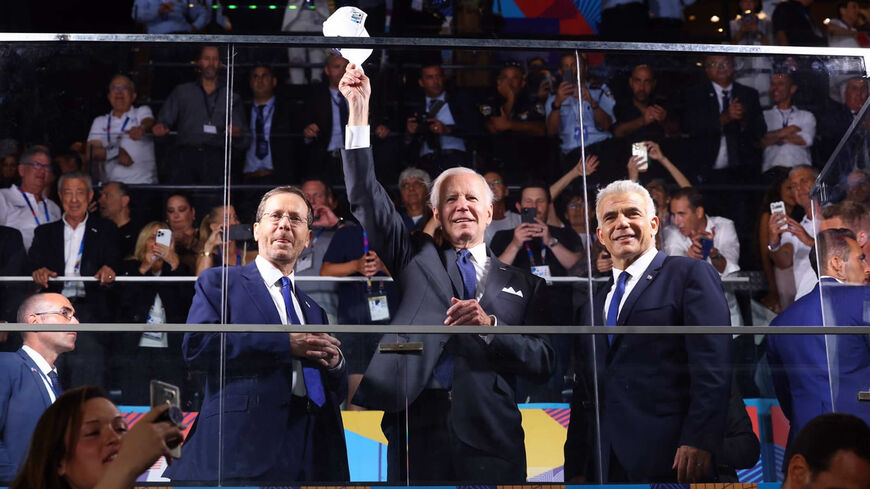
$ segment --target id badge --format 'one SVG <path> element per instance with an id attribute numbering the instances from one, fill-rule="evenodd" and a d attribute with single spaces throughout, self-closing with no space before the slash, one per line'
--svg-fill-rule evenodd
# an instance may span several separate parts
<path id="1" fill-rule="evenodd" d="M 144 332 L 140 338 L 139 347 L 154 348 L 164 348 L 168 347 L 168 339 L 166 333 L 156 332 Z"/>
<path id="2" fill-rule="evenodd" d="M 307 252 L 309 253 L 304 253 L 297 259 L 296 266 L 296 272 L 303 272 L 313 267 L 313 252 Z"/>
<path id="3" fill-rule="evenodd" d="M 368 296 L 367 299 L 371 322 L 374 322 L 386 320 L 390 319 L 389 309 L 386 295 L 378 295 L 374 296 Z"/>
<path id="4" fill-rule="evenodd" d="M 120 151 L 120 146 L 116 144 L 106 146 L 106 158 L 105 156 L 106 161 L 110 161 L 115 160 L 119 157 Z"/>
<path id="5" fill-rule="evenodd" d="M 211 124 L 204 124 L 203 127 L 203 132 L 207 134 L 217 134 L 217 127 Z"/>
<path id="6" fill-rule="evenodd" d="M 548 285 L 552 283 L 550 280 L 552 277 L 549 265 L 544 265 L 540 266 L 531 266 L 531 273 L 536 276 L 537 276 L 546 280 Z"/>
<path id="7" fill-rule="evenodd" d="M 575 126 L 574 129 L 574 138 L 576 141 L 580 141 L 581 130 L 580 126 Z"/>

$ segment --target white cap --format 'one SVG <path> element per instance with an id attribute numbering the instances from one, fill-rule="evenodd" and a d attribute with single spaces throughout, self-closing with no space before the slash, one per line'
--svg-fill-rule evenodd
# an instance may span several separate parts
<path id="1" fill-rule="evenodd" d="M 323 34 L 327 37 L 370 37 L 364 26 L 367 15 L 364 11 L 352 6 L 347 6 L 337 9 L 323 24 Z M 336 51 L 343 57 L 361 69 L 363 64 L 369 57 L 373 53 L 373 49 L 345 48 L 336 48 Z"/>

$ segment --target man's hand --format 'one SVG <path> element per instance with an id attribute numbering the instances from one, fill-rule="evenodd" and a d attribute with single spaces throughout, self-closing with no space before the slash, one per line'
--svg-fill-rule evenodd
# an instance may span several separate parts
<path id="1" fill-rule="evenodd" d="M 769 237 L 768 239 L 770 244 L 774 245 L 780 242 L 782 233 L 788 230 L 788 226 L 782 226 L 787 223 L 788 218 L 785 214 L 779 213 L 774 214 L 770 214 L 768 224 Z"/>
<path id="2" fill-rule="evenodd" d="M 156 123 L 152 128 L 152 134 L 157 137 L 162 137 L 168 134 L 170 130 L 167 126 L 161 123 Z"/>
<path id="3" fill-rule="evenodd" d="M 627 170 L 630 181 L 634 182 L 638 181 L 640 172 L 639 165 L 643 163 L 645 159 L 641 156 L 638 155 L 634 155 L 629 158 L 627 165 Z"/>
<path id="4" fill-rule="evenodd" d="M 698 481 L 710 470 L 711 458 L 711 454 L 707 451 L 686 445 L 681 445 L 676 452 L 672 469 L 676 470 L 678 482 L 682 484 L 687 483 L 693 483 Z"/>
<path id="5" fill-rule="evenodd" d="M 660 106 L 655 104 L 647 108 L 652 111 L 654 120 L 658 122 L 664 122 L 667 117 L 667 110 Z"/>
<path id="6" fill-rule="evenodd" d="M 333 368 L 337 366 L 340 360 L 340 353 L 338 347 L 342 344 L 339 340 L 325 333 L 290 333 L 291 354 L 296 357 L 314 361 L 327 368 Z"/>
<path id="7" fill-rule="evenodd" d="M 383 264 L 383 263 L 374 251 L 370 250 L 367 254 L 356 260 L 356 266 L 357 272 L 366 277 L 370 278 L 375 275 L 380 271 L 387 271 Z"/>
<path id="8" fill-rule="evenodd" d="M 320 130 L 319 126 L 315 123 L 311 123 L 304 128 L 303 134 L 306 139 L 314 139 L 318 137 Z"/>
<path id="9" fill-rule="evenodd" d="M 174 3 L 172 2 L 164 2 L 166 3 L 161 3 L 159 7 L 158 8 L 158 14 L 161 15 L 165 15 L 171 13 L 174 9 Z"/>
<path id="10" fill-rule="evenodd" d="M 596 261 L 596 268 L 599 273 L 608 273 L 612 271 L 613 265 L 612 257 L 607 250 L 602 250 L 598 255 Z"/>
<path id="11" fill-rule="evenodd" d="M 348 126 L 363 126 L 368 124 L 368 106 L 371 93 L 371 86 L 369 78 L 353 63 L 348 63 L 345 73 L 339 83 L 339 89 L 348 102 L 349 108 L 349 113 Z"/>
<path id="12" fill-rule="evenodd" d="M 490 122 L 494 131 L 500 133 L 511 129 L 512 125 L 512 121 L 508 118 L 504 111 L 504 108 L 501 108 L 499 115 L 495 115 L 490 118 Z"/>
<path id="13" fill-rule="evenodd" d="M 493 326 L 492 319 L 482 308 L 476 299 L 460 300 L 454 297 L 451 300 L 452 306 L 446 311 L 447 317 L 443 324 L 450 326 L 455 325 L 468 325 Z"/>
<path id="14" fill-rule="evenodd" d="M 118 164 L 127 167 L 132 166 L 134 162 L 128 152 L 123 148 L 119 148 Z"/>
<path id="15" fill-rule="evenodd" d="M 574 168 L 578 175 L 578 177 L 582 177 L 584 173 L 584 166 L 585 168 L 585 174 L 589 176 L 595 173 L 600 162 L 597 155 L 591 154 L 586 157 L 585 165 L 582 159 L 578 161 Z"/>
<path id="16" fill-rule="evenodd" d="M 241 127 L 232 125 L 228 125 L 227 130 L 227 132 L 231 134 L 232 137 L 239 137 L 241 134 Z"/>
<path id="17" fill-rule="evenodd" d="M 800 223 L 792 218 L 788 216 L 786 216 L 787 227 L 786 231 L 790 232 L 801 241 L 806 245 L 812 247 L 815 241 L 813 237 L 808 234 L 808 233 Z"/>
<path id="18" fill-rule="evenodd" d="M 136 126 L 124 131 L 132 140 L 137 141 L 143 137 L 145 133 L 144 129 L 140 126 Z"/>
<path id="19" fill-rule="evenodd" d="M 522 223 L 514 229 L 513 238 L 513 244 L 521 248 L 525 242 L 530 240 L 538 233 L 538 225 L 530 223 Z"/>
<path id="20" fill-rule="evenodd" d="M 644 124 L 647 125 L 657 121 L 657 113 L 654 106 L 647 106 L 643 111 L 642 115 L 644 120 Z"/>
<path id="21" fill-rule="evenodd" d="M 700 241 L 703 238 L 714 239 L 714 234 L 710 233 L 703 232 L 693 234 L 692 239 L 692 243 L 688 249 L 687 256 L 692 258 L 699 259 L 703 259 L 702 250 L 703 247 Z M 711 254 L 715 254 L 711 250 Z"/>
<path id="22" fill-rule="evenodd" d="M 434 118 L 431 118 L 426 121 L 429 125 L 429 130 L 434 134 L 440 135 L 449 133 L 449 131 L 442 121 Z"/>
<path id="23" fill-rule="evenodd" d="M 44 288 L 48 288 L 48 282 L 49 278 L 53 278 L 58 276 L 57 273 L 52 271 L 45 267 L 43 267 L 36 270 L 32 273 L 32 277 L 34 282 Z"/>
<path id="24" fill-rule="evenodd" d="M 725 113 L 727 114 L 728 122 L 735 120 L 742 120 L 744 113 L 744 106 L 736 96 L 731 102 L 728 108 Z"/>
<path id="25" fill-rule="evenodd" d="M 340 222 L 338 218 L 330 208 L 324 205 L 315 205 L 313 207 L 315 219 L 311 226 L 325 227 L 330 228 L 336 226 Z"/>
<path id="26" fill-rule="evenodd" d="M 554 99 L 554 105 L 560 106 L 565 99 L 576 96 L 577 85 L 571 82 L 564 81 L 559 84 Z"/>
<path id="27" fill-rule="evenodd" d="M 99 279 L 101 285 L 105 285 L 111 283 L 115 280 L 115 273 L 111 267 L 104 265 L 97 272 L 94 276 L 95 278 Z"/>

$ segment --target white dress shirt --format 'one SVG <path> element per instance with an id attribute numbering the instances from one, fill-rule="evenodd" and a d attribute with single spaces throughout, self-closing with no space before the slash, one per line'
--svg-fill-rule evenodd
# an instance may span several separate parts
<path id="1" fill-rule="evenodd" d="M 777 107 L 773 107 L 763 112 L 764 118 L 769 131 L 777 130 L 792 125 L 798 126 L 801 130 L 798 134 L 807 144 L 803 146 L 790 143 L 776 144 L 764 148 L 762 172 L 766 172 L 774 166 L 791 167 L 812 164 L 810 153 L 816 130 L 816 120 L 811 112 L 793 106 L 786 110 L 782 110 Z"/>
<path id="2" fill-rule="evenodd" d="M 796 290 L 795 300 L 796 300 L 812 291 L 818 279 L 810 264 L 809 255 L 811 248 L 805 244 L 793 234 L 789 232 L 784 232 L 781 236 L 781 240 L 782 246 L 790 242 L 793 246 L 793 268 Z M 800 223 L 810 236 L 815 237 L 813 225 L 813 221 L 808 216 L 804 216 Z"/>
<path id="3" fill-rule="evenodd" d="M 733 221 L 726 218 L 708 215 L 705 232 L 713 234 L 713 245 L 726 260 L 726 266 L 720 277 L 726 276 L 740 270 L 739 264 L 740 246 Z M 692 246 L 692 239 L 682 234 L 676 226 L 671 225 L 664 227 L 662 238 L 662 251 L 671 256 L 687 256 L 688 249 Z M 712 259 L 708 257 L 706 261 L 712 265 Z"/>
<path id="4" fill-rule="evenodd" d="M 723 169 L 729 166 L 726 138 L 724 134 L 724 130 L 722 130 L 722 135 L 720 139 L 720 145 L 714 165 L 714 169 Z M 734 99 L 734 85 L 732 84 L 727 87 L 722 88 L 719 84 L 711 82 L 715 92 L 720 114 L 728 108 L 722 105 L 722 97 L 723 91 L 727 91 L 729 96 L 729 103 L 733 103 Z"/>
<path id="5" fill-rule="evenodd" d="M 22 349 L 36 364 L 40 372 L 40 377 L 52 403 L 56 401 L 56 396 L 54 390 L 49 381 L 49 373 L 53 372 L 57 375 L 57 369 L 51 367 L 41 354 L 40 354 L 25 344 Z"/>
<path id="6" fill-rule="evenodd" d="M 620 312 L 625 302 L 655 257 L 658 252 L 654 245 L 639 257 L 630 265 L 626 269 L 630 276 L 626 282 L 624 293 L 620 302 L 618 311 Z M 614 279 L 614 283 L 606 297 L 603 317 L 606 323 L 606 315 L 609 310 L 612 297 L 615 291 L 619 276 L 623 271 L 614 266 L 612 270 Z"/>
<path id="7" fill-rule="evenodd" d="M 40 225 L 56 221 L 61 218 L 62 211 L 56 204 L 48 199 L 43 198 L 38 203 L 34 194 L 23 192 L 18 186 L 13 184 L 8 188 L 0 189 L 0 224 L 17 229 L 21 232 L 25 247 L 28 251 L 32 243 L 35 228 Z"/>
<path id="8" fill-rule="evenodd" d="M 79 250 L 82 249 L 82 255 L 84 251 L 83 244 L 88 216 L 73 229 L 66 219 L 66 213 L 63 217 L 64 231 L 64 276 L 81 276 L 81 267 L 76 269 L 76 262 L 79 261 Z M 69 298 L 85 296 L 84 282 L 65 281 L 61 294 Z"/>

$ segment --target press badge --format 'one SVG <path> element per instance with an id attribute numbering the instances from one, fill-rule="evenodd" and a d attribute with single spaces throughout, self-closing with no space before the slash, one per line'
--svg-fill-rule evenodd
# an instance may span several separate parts
<path id="1" fill-rule="evenodd" d="M 204 124 L 203 127 L 203 132 L 207 134 L 217 134 L 217 128 L 215 125 L 209 124 Z"/>
<path id="2" fill-rule="evenodd" d="M 296 266 L 296 272 L 302 272 L 312 268 L 313 264 L 313 252 L 307 252 L 309 253 L 304 253 L 297 259 Z"/>
<path id="3" fill-rule="evenodd" d="M 531 273 L 536 276 L 537 276 L 546 280 L 548 285 L 552 283 L 550 280 L 552 277 L 549 265 L 543 265 L 541 266 L 531 266 Z"/>
<path id="4" fill-rule="evenodd" d="M 580 141 L 580 138 L 581 130 L 580 126 L 575 126 L 574 129 L 574 138 L 576 141 Z"/>
<path id="5" fill-rule="evenodd" d="M 390 319 L 389 309 L 386 295 L 367 296 L 371 322 L 381 321 Z"/>
<path id="6" fill-rule="evenodd" d="M 116 144 L 106 145 L 106 158 L 105 156 L 106 161 L 109 161 L 118 159 L 120 152 L 120 146 Z"/>

